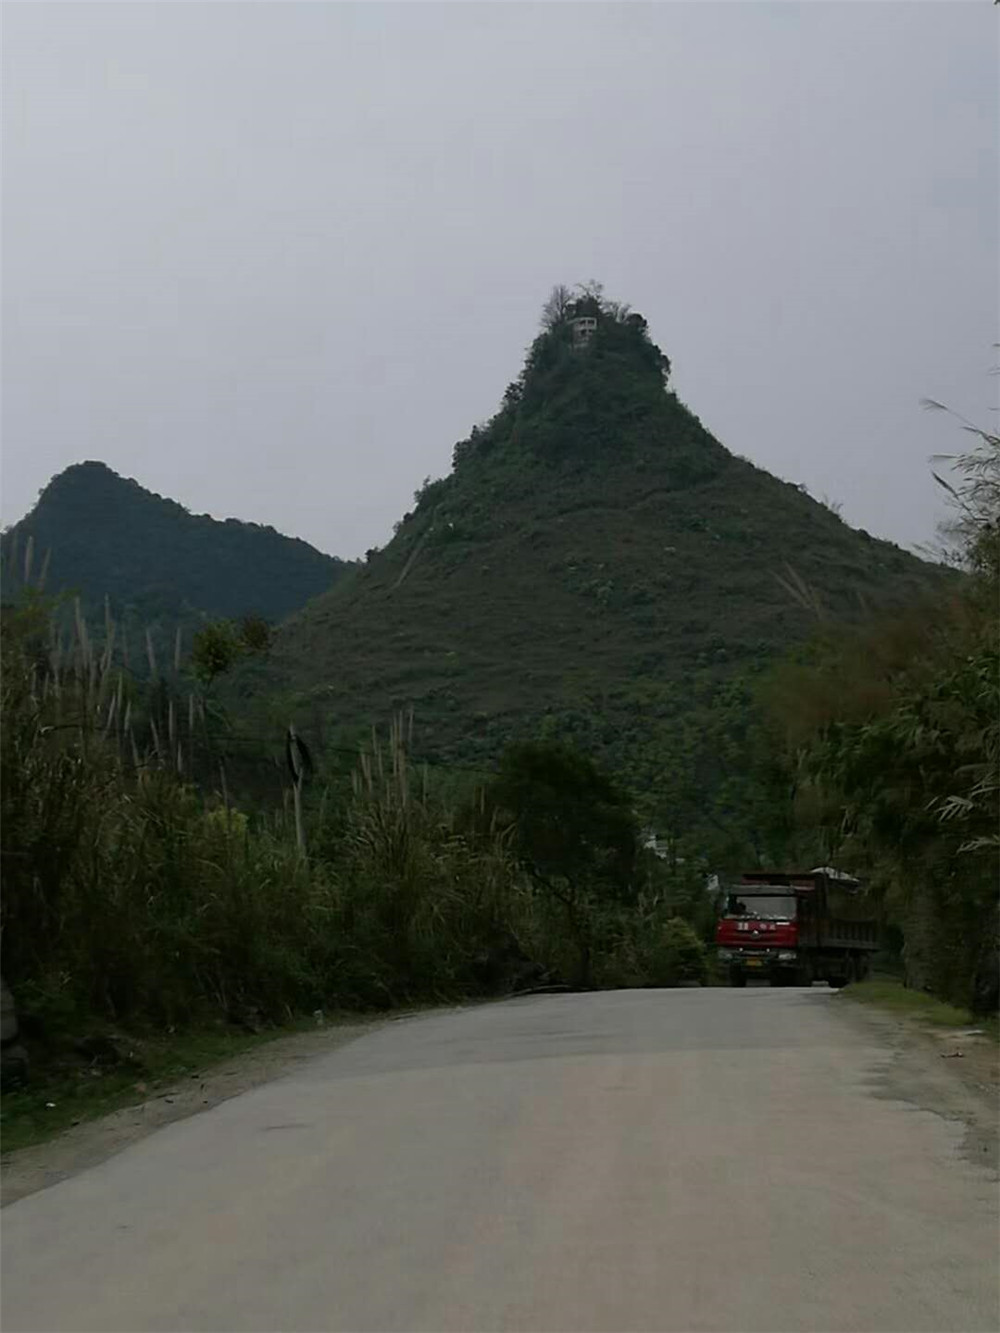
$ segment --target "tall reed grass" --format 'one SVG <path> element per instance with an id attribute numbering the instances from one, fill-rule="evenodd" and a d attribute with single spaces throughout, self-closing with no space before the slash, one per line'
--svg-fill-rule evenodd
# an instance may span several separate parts
<path id="1" fill-rule="evenodd" d="M 471 845 L 458 833 L 453 816 L 410 767 L 402 722 L 364 750 L 334 838 L 316 838 L 325 852 L 306 863 L 298 856 L 288 820 L 239 812 L 230 801 L 223 770 L 217 783 L 197 787 L 186 781 L 186 748 L 195 730 L 202 702 L 192 695 L 184 709 L 171 697 L 165 710 L 150 707 L 156 679 L 144 695 L 112 665 L 113 627 L 98 654 L 81 615 L 72 639 L 53 637 L 42 602 L 5 614 L 2 687 L 3 969 L 20 1002 L 55 1022 L 85 1014 L 174 1025 L 211 1011 L 235 1016 L 247 1010 L 275 1020 L 312 1007 L 381 1005 L 500 989 L 510 978 L 494 965 L 498 952 L 516 958 L 516 918 L 526 899 L 517 869 L 501 837 Z"/>
<path id="2" fill-rule="evenodd" d="M 318 1008 L 365 1008 L 506 992 L 534 982 L 573 978 L 575 965 L 563 918 L 523 873 L 511 848 L 510 832 L 469 819 L 469 809 L 443 797 L 408 757 L 412 720 L 396 719 L 385 736 L 374 733 L 360 752 L 350 789 L 307 806 L 309 860 L 299 854 L 289 812 L 240 810 L 227 784 L 225 767 L 207 763 L 197 744 L 206 709 L 203 696 L 181 693 L 179 651 L 175 648 L 172 685 L 164 679 L 149 640 L 151 680 L 139 683 L 114 665 L 115 625 L 108 614 L 99 651 L 77 607 L 71 635 L 42 599 L 29 596 L 21 607 L 4 609 L 0 751 L 3 969 L 19 1003 L 44 1031 L 76 1030 L 94 1020 L 171 1026 L 216 1016 L 274 1022 Z M 647 984 L 665 956 L 661 919 L 621 909 L 595 923 L 594 938 L 604 942 L 598 975 L 604 984 Z"/>

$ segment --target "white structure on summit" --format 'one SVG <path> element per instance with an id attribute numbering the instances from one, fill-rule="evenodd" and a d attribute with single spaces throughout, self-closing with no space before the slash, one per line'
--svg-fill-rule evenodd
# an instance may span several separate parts
<path id="1" fill-rule="evenodd" d="M 573 343 L 573 347 L 582 347 L 589 343 L 597 329 L 597 318 L 592 316 L 579 316 L 570 321 Z"/>

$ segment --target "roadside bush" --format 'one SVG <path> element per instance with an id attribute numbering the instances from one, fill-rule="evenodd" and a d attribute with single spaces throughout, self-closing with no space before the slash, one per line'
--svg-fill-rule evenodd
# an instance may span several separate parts
<path id="1" fill-rule="evenodd" d="M 460 831 L 455 812 L 428 790 L 426 775 L 414 774 L 408 761 L 402 727 L 396 723 L 384 745 L 376 739 L 360 761 L 334 872 L 342 887 L 343 927 L 353 950 L 365 958 L 387 1003 L 425 996 L 446 998 L 490 988 L 502 989 L 508 980 L 502 959 L 516 963 L 530 901 L 506 836 L 496 832 L 472 840 Z"/>
<path id="2" fill-rule="evenodd" d="M 619 920 L 616 939 L 603 957 L 598 972 L 599 984 L 606 986 L 651 987 L 673 987 L 685 984 L 706 984 L 709 974 L 708 951 L 692 925 L 681 918 L 668 915 L 661 906 L 640 904 L 638 910 Z"/>
<path id="3" fill-rule="evenodd" d="M 502 834 L 465 839 L 444 803 L 410 772 L 400 726 L 361 757 L 352 792 L 312 830 L 323 853 L 306 863 L 282 819 L 262 819 L 232 807 L 225 791 L 198 790 L 175 771 L 172 739 L 153 730 L 143 745 L 118 683 L 88 649 L 82 630 L 74 655 L 55 665 L 39 649 L 46 619 L 39 604 L 5 616 L 3 643 L 2 819 L 4 975 L 38 1032 L 53 1035 L 93 1019 L 170 1026 L 214 1015 L 255 1024 L 322 1007 L 367 1007 L 504 990 L 526 973 L 531 897 Z"/>
<path id="4" fill-rule="evenodd" d="M 185 780 L 179 712 L 170 698 L 155 714 L 92 652 L 81 624 L 73 652 L 55 657 L 45 647 L 45 607 L 37 603 L 4 614 L 0 783 L 4 893 L 0 906 L 5 976 L 35 1041 L 54 1043 L 95 1023 L 172 1028 L 218 1018 L 254 1028 L 319 1008 L 366 1008 L 503 993 L 544 982 L 590 985 L 671 985 L 703 977 L 704 956 L 695 934 L 660 897 L 648 905 L 639 890 L 633 818 L 626 798 L 581 755 L 536 746 L 513 755 L 491 800 L 482 792 L 476 814 L 447 786 L 436 790 L 410 763 L 402 724 L 364 747 L 349 785 L 338 779 L 333 802 L 320 801 L 307 820 L 308 860 L 299 852 L 287 812 L 267 815 L 235 807 L 221 773 L 218 791 Z M 143 686 L 163 703 L 164 682 Z"/>
<path id="5" fill-rule="evenodd" d="M 703 984 L 707 978 L 707 955 L 705 945 L 688 922 L 676 917 L 665 922 L 658 932 L 654 933 L 646 951 L 648 984 L 656 986 L 672 986 L 687 982 Z"/>

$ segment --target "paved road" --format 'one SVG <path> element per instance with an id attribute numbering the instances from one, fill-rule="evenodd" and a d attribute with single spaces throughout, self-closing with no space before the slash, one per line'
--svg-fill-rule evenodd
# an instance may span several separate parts
<path id="1" fill-rule="evenodd" d="M 696 990 L 539 997 L 393 1023 L 285 1078 L 161 1131 L 102 1165 L 11 1206 L 2 1216 L 4 1333 L 163 1330 L 538 1331 L 730 1330 L 749 1333 L 993 1330 L 997 1325 L 996 1192 L 989 1178 L 959 1156 L 960 1127 L 879 1093 L 889 1051 L 857 1033 L 829 992 Z"/>

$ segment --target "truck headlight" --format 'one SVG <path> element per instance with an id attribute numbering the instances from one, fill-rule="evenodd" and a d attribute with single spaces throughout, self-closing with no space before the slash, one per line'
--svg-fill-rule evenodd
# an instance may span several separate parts
<path id="1" fill-rule="evenodd" d="M 779 951 L 777 956 L 779 961 L 794 961 L 796 957 L 795 951 L 789 951 Z"/>
<path id="2" fill-rule="evenodd" d="M 717 956 L 720 961 L 728 961 L 732 958 L 732 954 L 731 950 L 720 948 L 717 953 Z"/>

